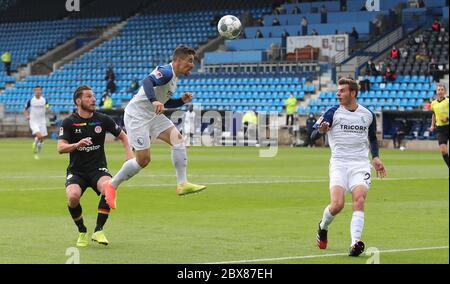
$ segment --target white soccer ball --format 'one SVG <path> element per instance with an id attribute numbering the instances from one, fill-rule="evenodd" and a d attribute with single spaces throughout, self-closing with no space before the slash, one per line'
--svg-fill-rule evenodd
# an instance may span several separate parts
<path id="1" fill-rule="evenodd" d="M 405 151 L 406 149 L 406 147 L 402 146 L 398 149 L 400 149 L 400 151 Z"/>
<path id="2" fill-rule="evenodd" d="M 242 29 L 242 25 L 240 21 L 236 16 L 230 15 L 225 15 L 219 20 L 218 24 L 218 28 L 219 34 L 223 37 L 227 39 L 233 39 L 237 38 L 240 34 Z"/>

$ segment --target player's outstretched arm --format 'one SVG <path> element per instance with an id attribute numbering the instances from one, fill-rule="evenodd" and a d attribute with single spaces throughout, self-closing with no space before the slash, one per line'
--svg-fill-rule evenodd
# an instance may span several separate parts
<path id="1" fill-rule="evenodd" d="M 88 146 L 92 144 L 91 137 L 87 137 L 80 140 L 79 142 L 75 143 L 69 144 L 67 140 L 61 139 L 58 140 L 57 147 L 58 154 L 69 153 L 80 147 Z"/>
<path id="2" fill-rule="evenodd" d="M 124 131 L 121 131 L 119 135 L 117 137 L 122 143 L 125 150 L 126 156 L 126 160 L 129 160 L 134 158 L 134 155 L 129 144 L 127 135 L 126 135 Z"/>

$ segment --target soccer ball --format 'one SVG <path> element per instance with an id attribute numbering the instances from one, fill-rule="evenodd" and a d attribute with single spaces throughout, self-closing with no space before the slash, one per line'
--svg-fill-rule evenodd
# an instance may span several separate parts
<path id="1" fill-rule="evenodd" d="M 219 34 L 223 37 L 227 39 L 234 39 L 238 37 L 241 32 L 242 28 L 241 22 L 240 21 L 236 16 L 230 15 L 225 15 L 219 20 L 218 24 L 218 28 Z"/>

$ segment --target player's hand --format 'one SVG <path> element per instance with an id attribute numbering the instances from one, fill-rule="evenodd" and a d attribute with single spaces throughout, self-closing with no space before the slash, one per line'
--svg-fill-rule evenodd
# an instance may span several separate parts
<path id="1" fill-rule="evenodd" d="M 430 132 L 434 132 L 435 128 L 436 127 L 432 126 L 428 129 Z"/>
<path id="2" fill-rule="evenodd" d="M 30 120 L 30 116 L 28 115 L 29 116 L 25 116 L 26 120 Z"/>
<path id="3" fill-rule="evenodd" d="M 323 134 L 328 132 L 330 128 L 329 127 L 329 123 L 325 121 L 321 123 L 319 127 L 319 133 Z"/>
<path id="4" fill-rule="evenodd" d="M 164 104 L 162 104 L 162 103 L 158 101 L 154 101 L 153 103 L 152 101 L 153 107 L 154 105 L 155 112 L 157 115 L 162 114 L 165 110 Z"/>
<path id="5" fill-rule="evenodd" d="M 380 178 L 384 178 L 386 175 L 386 170 L 383 164 L 379 158 L 378 157 L 374 157 L 372 163 L 373 161 L 373 166 L 374 166 L 377 173 L 377 177 Z"/>
<path id="6" fill-rule="evenodd" d="M 92 145 L 91 137 L 86 137 L 88 138 L 84 138 L 80 140 L 77 144 L 77 148 L 80 147 L 82 147 Z"/>
<path id="7" fill-rule="evenodd" d="M 181 98 L 184 103 L 188 103 L 192 101 L 193 97 L 192 93 L 189 92 L 185 92 Z"/>

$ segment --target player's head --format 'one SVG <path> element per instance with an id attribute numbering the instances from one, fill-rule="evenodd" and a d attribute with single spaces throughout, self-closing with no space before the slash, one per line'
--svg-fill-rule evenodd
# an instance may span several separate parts
<path id="1" fill-rule="evenodd" d="M 36 85 L 33 89 L 35 96 L 35 97 L 39 99 L 42 93 L 42 87 L 38 85 Z"/>
<path id="2" fill-rule="evenodd" d="M 348 78 L 340 78 L 338 82 L 338 87 L 337 96 L 340 102 L 340 104 L 345 106 L 348 105 L 352 104 L 356 100 L 358 93 L 358 85 L 355 80 Z"/>
<path id="3" fill-rule="evenodd" d="M 446 86 L 443 84 L 438 84 L 436 88 L 436 93 L 439 98 L 441 98 L 445 97 L 446 91 Z"/>
<path id="4" fill-rule="evenodd" d="M 194 67 L 194 58 L 196 53 L 194 49 L 185 45 L 179 45 L 174 51 L 173 53 L 172 60 L 174 71 L 177 76 L 181 75 L 185 75 L 186 76 L 190 74 L 190 72 Z"/>
<path id="5" fill-rule="evenodd" d="M 73 99 L 75 104 L 79 110 L 83 110 L 87 112 L 94 112 L 96 109 L 96 99 L 91 87 L 84 85 L 78 87 L 76 91 L 75 90 Z"/>

